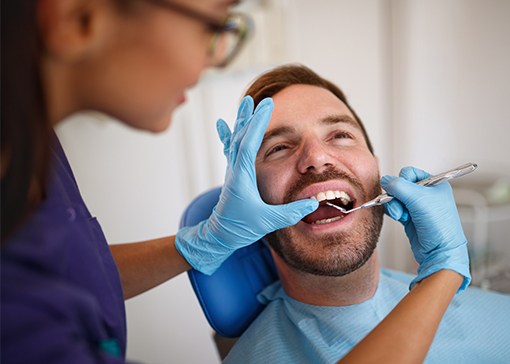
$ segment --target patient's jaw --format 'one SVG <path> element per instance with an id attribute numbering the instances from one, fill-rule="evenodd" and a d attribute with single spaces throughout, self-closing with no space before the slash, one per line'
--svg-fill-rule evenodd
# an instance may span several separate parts
<path id="1" fill-rule="evenodd" d="M 256 161 L 257 179 L 262 198 L 268 203 L 279 204 L 313 196 L 332 199 L 346 197 L 356 206 L 380 194 L 378 160 L 369 150 L 362 131 L 348 107 L 330 91 L 316 86 L 304 85 L 292 85 L 273 96 L 274 110 Z M 356 270 L 366 262 L 374 251 L 382 223 L 382 208 L 367 209 L 345 216 L 333 208 L 323 206 L 294 226 L 269 235 L 267 240 L 288 265 L 298 270 L 316 275 L 341 276 Z"/>

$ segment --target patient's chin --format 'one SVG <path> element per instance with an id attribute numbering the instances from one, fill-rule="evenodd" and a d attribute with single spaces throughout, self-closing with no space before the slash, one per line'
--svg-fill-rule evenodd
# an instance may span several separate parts
<path id="1" fill-rule="evenodd" d="M 267 235 L 266 239 L 275 252 L 282 258 L 284 262 L 293 268 L 306 273 L 323 276 L 344 276 L 357 270 L 367 262 L 375 250 L 382 226 L 383 214 L 383 209 L 373 209 L 371 216 L 363 220 L 358 230 L 325 235 L 319 239 L 317 238 L 311 239 L 307 236 L 303 236 L 296 230 L 291 227 Z"/>
<path id="2" fill-rule="evenodd" d="M 364 244 L 360 245 L 352 241 L 348 242 L 338 235 L 330 238 L 327 244 L 318 252 L 314 251 L 308 254 L 300 252 L 284 257 L 287 263 L 294 268 L 307 273 L 322 276 L 343 276 L 351 273 L 355 271 L 365 264 L 372 255 L 377 244 Z"/>
<path id="3" fill-rule="evenodd" d="M 295 235 L 292 231 L 283 230 L 266 236 L 267 241 L 273 249 L 282 259 L 286 264 L 295 269 L 310 274 L 324 276 L 342 276 L 351 273 L 363 265 L 370 257 L 375 249 L 375 244 L 359 244 L 355 239 L 354 241 L 342 234 L 329 235 L 312 242 Z"/>

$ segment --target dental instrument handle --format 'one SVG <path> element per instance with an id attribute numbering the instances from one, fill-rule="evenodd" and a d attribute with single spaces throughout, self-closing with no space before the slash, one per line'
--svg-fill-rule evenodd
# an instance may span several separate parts
<path id="1" fill-rule="evenodd" d="M 456 168 L 430 177 L 424 180 L 417 182 L 417 184 L 424 186 L 431 186 L 452 179 L 460 177 L 472 172 L 477 169 L 477 164 L 473 163 L 466 163 Z"/>
<path id="2" fill-rule="evenodd" d="M 473 163 L 466 163 L 456 168 L 430 177 L 420 181 L 416 182 L 418 185 L 425 186 L 432 186 L 448 180 L 460 177 L 472 172 L 478 168 L 477 164 Z M 378 196 L 374 199 L 358 207 L 361 208 L 370 207 L 384 204 L 392 200 L 394 198 L 386 193 L 385 193 Z"/>

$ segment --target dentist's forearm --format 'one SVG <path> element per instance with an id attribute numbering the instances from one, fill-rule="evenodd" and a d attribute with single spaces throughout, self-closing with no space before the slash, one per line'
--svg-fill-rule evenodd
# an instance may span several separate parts
<path id="1" fill-rule="evenodd" d="M 438 327 L 444 314 L 464 279 L 460 274 L 450 270 L 442 270 L 424 279 L 413 288 L 379 325 L 346 355 L 338 363 L 422 363 L 424 360 L 431 345 Z"/>
<path id="2" fill-rule="evenodd" d="M 175 247 L 175 236 L 170 236 L 136 243 L 120 244 L 110 245 L 110 249 L 117 265 L 119 271 L 124 293 L 124 299 L 128 299 L 146 291 L 166 281 L 191 268 L 187 261 L 179 254 Z"/>

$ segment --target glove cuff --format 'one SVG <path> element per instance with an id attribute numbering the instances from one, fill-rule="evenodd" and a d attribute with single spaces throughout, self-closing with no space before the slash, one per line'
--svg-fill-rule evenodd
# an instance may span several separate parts
<path id="1" fill-rule="evenodd" d="M 439 254 L 430 254 L 420 265 L 417 272 L 417 276 L 411 283 L 409 288 L 412 289 L 417 283 L 440 270 L 451 270 L 458 273 L 464 277 L 463 283 L 458 290 L 457 294 L 461 292 L 467 288 L 471 281 L 471 277 L 469 269 L 469 257 L 466 244 L 463 244 L 455 248 Z"/>
<path id="2" fill-rule="evenodd" d="M 178 251 L 188 262 L 194 269 L 204 274 L 209 275 L 213 274 L 219 267 L 235 250 L 226 246 L 216 239 L 209 231 L 208 224 L 208 220 L 204 220 L 197 225 L 190 227 L 184 227 L 180 229 L 176 235 L 175 242 L 175 246 Z"/>

